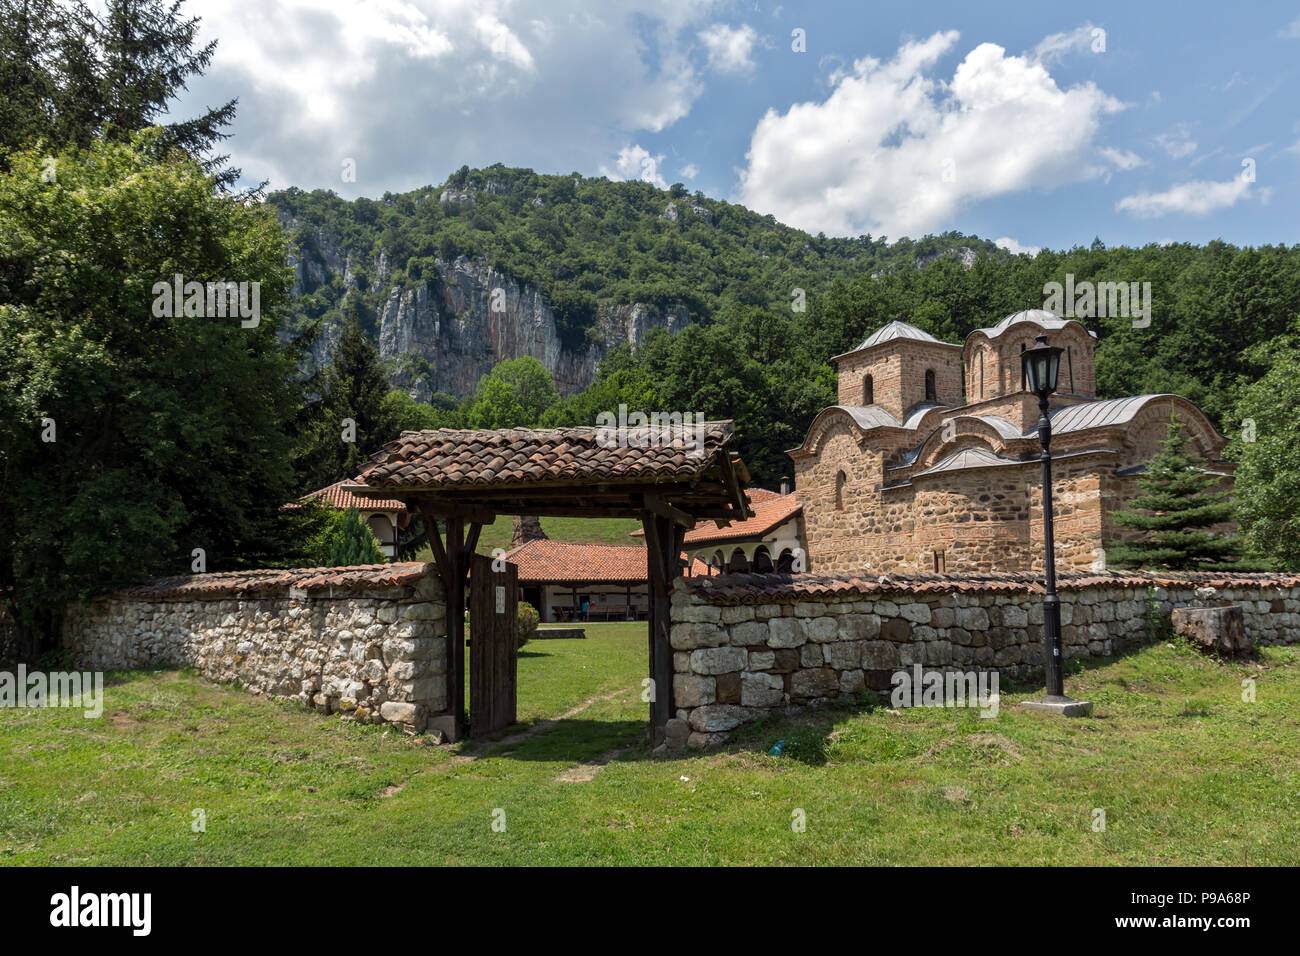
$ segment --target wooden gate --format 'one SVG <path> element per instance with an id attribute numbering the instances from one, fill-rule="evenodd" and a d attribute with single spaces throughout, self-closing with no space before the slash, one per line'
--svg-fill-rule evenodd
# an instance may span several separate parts
<path id="1" fill-rule="evenodd" d="M 470 737 L 484 737 L 516 722 L 517 664 L 517 631 L 518 571 L 514 564 L 505 561 L 503 570 L 493 570 L 494 559 L 487 555 L 474 554 L 471 560 L 470 579 Z"/>

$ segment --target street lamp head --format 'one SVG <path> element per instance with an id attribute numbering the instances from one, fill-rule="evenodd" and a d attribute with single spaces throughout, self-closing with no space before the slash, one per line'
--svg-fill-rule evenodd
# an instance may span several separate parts
<path id="1" fill-rule="evenodd" d="M 1056 391 L 1059 369 L 1059 358 L 1065 349 L 1048 345 L 1046 335 L 1039 334 L 1034 347 L 1022 353 L 1022 363 L 1028 390 L 1042 398 Z"/>

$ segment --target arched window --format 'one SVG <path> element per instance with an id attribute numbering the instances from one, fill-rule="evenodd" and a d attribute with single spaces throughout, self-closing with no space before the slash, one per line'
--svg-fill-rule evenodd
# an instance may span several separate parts
<path id="1" fill-rule="evenodd" d="M 716 550 L 710 562 L 712 566 L 720 572 L 725 569 L 725 558 L 721 550 Z"/>
<path id="2" fill-rule="evenodd" d="M 765 546 L 761 546 L 756 549 L 754 555 L 752 568 L 755 573 L 772 573 L 774 569 L 769 550 Z"/>
<path id="3" fill-rule="evenodd" d="M 792 573 L 794 558 L 791 548 L 786 548 L 780 553 L 777 564 L 777 569 L 778 573 L 787 574 Z"/>
<path id="4" fill-rule="evenodd" d="M 928 369 L 925 374 L 925 400 L 932 403 L 937 401 L 937 395 L 935 373 L 933 369 Z"/>
<path id="5" fill-rule="evenodd" d="M 840 511 L 844 510 L 844 489 L 847 479 L 845 472 L 841 470 L 837 473 L 835 491 L 835 508 Z"/>
<path id="6" fill-rule="evenodd" d="M 868 374 L 863 377 L 863 385 L 862 390 L 863 394 L 862 403 L 865 407 L 874 404 L 874 389 L 873 376 Z"/>
<path id="7" fill-rule="evenodd" d="M 382 546 L 392 546 L 395 542 L 395 532 L 393 524 L 387 516 L 382 514 L 373 514 L 367 519 L 366 524 Z"/>
<path id="8" fill-rule="evenodd" d="M 734 573 L 747 573 L 751 568 L 742 548 L 737 547 L 733 552 L 727 566 L 728 571 Z"/>

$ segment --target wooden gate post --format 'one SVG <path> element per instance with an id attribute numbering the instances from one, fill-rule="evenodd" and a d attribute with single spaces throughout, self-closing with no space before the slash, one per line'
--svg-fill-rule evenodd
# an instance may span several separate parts
<path id="1" fill-rule="evenodd" d="M 482 523 L 472 522 L 466 537 L 464 519 L 460 517 L 446 517 L 446 543 L 438 531 L 439 514 L 423 509 L 421 515 L 444 589 L 447 606 L 448 650 L 447 664 L 448 676 L 448 706 L 453 720 L 451 738 L 456 741 L 463 738 L 465 729 L 464 678 L 465 639 L 464 630 L 466 583 L 469 570 L 469 558 L 477 545 Z"/>
<path id="2" fill-rule="evenodd" d="M 669 591 L 674 580 L 682 574 L 680 558 L 686 527 L 671 514 L 662 514 L 648 508 L 641 514 L 647 548 L 649 595 L 648 607 L 649 627 L 649 670 L 654 692 L 650 703 L 651 743 L 656 744 L 662 740 L 667 722 L 674 715 L 672 649 L 670 639 L 671 624 Z M 647 505 L 653 507 L 657 504 L 647 496 Z"/>

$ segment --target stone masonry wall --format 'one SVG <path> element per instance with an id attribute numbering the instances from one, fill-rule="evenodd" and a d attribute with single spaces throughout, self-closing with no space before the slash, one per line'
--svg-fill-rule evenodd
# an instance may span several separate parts
<path id="1" fill-rule="evenodd" d="M 69 608 L 65 621 L 64 644 L 78 667 L 99 670 L 168 666 L 191 667 L 210 680 L 235 683 L 248 691 L 271 698 L 295 700 L 319 710 L 370 723 L 389 722 L 419 733 L 448 708 L 446 604 L 432 566 L 409 563 L 361 567 L 211 574 L 166 579 Z"/>
<path id="2" fill-rule="evenodd" d="M 671 596 L 674 718 L 667 729 L 669 745 L 709 746 L 724 742 L 731 730 L 766 713 L 869 690 L 889 691 L 893 673 L 916 664 L 943 670 L 996 670 L 1007 676 L 1026 678 L 1042 674 L 1042 587 L 1029 575 L 1006 574 L 981 576 L 920 576 L 906 578 L 805 575 L 737 575 L 679 580 Z M 1109 574 L 1063 577 L 1060 586 L 1063 654 L 1068 657 L 1110 657 L 1150 640 L 1150 620 L 1194 601 L 1196 587 L 1215 586 L 1218 599 L 1243 604 L 1246 632 L 1255 644 L 1300 643 L 1300 576 L 1190 574 L 1174 576 Z"/>

